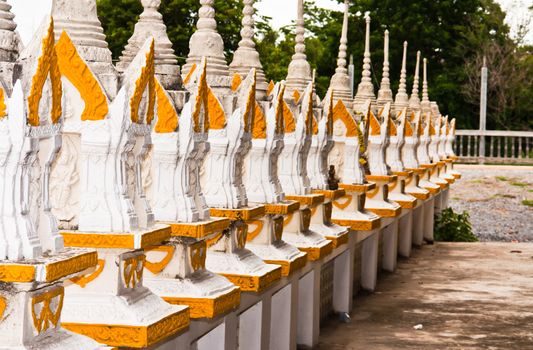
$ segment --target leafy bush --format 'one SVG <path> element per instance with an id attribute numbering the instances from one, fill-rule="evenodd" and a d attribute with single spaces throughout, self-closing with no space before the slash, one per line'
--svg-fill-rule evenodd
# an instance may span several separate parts
<path id="1" fill-rule="evenodd" d="M 455 213 L 452 208 L 446 208 L 435 218 L 435 238 L 437 241 L 456 242 L 477 242 L 478 238 L 473 233 L 471 224 L 469 220 L 469 216 L 468 212 L 459 213 Z"/>

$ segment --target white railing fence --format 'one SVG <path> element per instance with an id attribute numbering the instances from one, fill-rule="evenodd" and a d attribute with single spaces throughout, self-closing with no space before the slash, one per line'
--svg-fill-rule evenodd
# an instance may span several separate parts
<path id="1" fill-rule="evenodd" d="M 489 130 L 485 131 L 475 130 L 456 130 L 456 136 L 455 149 L 456 155 L 460 157 L 460 162 L 469 163 L 485 163 L 508 164 L 533 164 L 533 131 L 497 131 Z"/>

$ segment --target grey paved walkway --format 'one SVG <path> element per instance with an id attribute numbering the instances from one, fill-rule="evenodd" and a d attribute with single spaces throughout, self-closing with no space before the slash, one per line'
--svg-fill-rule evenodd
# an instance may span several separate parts
<path id="1" fill-rule="evenodd" d="M 533 243 L 490 243 L 456 244 L 440 243 L 433 246 L 426 246 L 415 252 L 413 258 L 400 262 L 397 273 L 381 276 L 377 293 L 357 297 L 352 315 L 352 322 L 346 325 L 332 320 L 322 330 L 318 350 L 355 349 L 375 350 L 390 349 L 533 349 Z M 423 324 L 423 330 L 412 329 L 417 324 Z"/>

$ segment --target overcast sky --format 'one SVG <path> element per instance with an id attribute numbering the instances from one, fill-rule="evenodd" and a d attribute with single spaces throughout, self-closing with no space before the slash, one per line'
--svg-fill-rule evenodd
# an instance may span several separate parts
<path id="1" fill-rule="evenodd" d="M 25 43 L 28 41 L 32 34 L 37 28 L 41 22 L 44 15 L 50 12 L 51 0 L 7 0 L 13 7 L 12 11 L 16 14 L 15 20 L 19 26 L 18 29 Z M 290 23 L 296 16 L 297 7 L 296 0 L 263 0 L 256 5 L 259 13 L 273 18 L 273 25 L 277 28 Z M 497 0 L 508 13 L 507 19 L 511 25 L 515 25 L 522 20 L 529 14 L 527 8 L 533 4 L 533 0 Z M 320 6 L 328 8 L 341 10 L 342 6 L 335 1 L 331 0 L 316 0 L 316 3 Z M 533 44 L 533 27 L 529 34 L 528 42 Z"/>

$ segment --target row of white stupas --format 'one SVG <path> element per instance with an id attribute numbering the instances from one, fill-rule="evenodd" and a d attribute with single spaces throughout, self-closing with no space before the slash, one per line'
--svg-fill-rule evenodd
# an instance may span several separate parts
<path id="1" fill-rule="evenodd" d="M 216 29 L 214 0 L 201 0 L 197 30 L 191 38 L 187 64 L 180 70 L 159 9 L 160 0 L 142 0 L 144 10 L 118 63 L 115 67 L 96 13 L 96 0 L 54 0 L 51 17 L 46 18 L 27 47 L 22 47 L 6 0 L 0 0 L 0 331 L 0 349 L 87 349 L 106 348 L 197 349 L 295 349 L 297 345 L 316 346 L 321 320 L 333 312 L 347 315 L 359 288 L 374 290 L 379 269 L 394 271 L 398 254 L 408 257 L 412 247 L 433 240 L 433 214 L 447 206 L 449 184 L 461 175 L 453 171 L 454 122 L 440 115 L 436 104 L 429 101 L 425 59 L 421 102 L 419 98 L 419 53 L 411 98 L 406 93 L 406 42 L 398 94 L 390 91 L 387 31 L 381 87 L 376 100 L 370 77 L 370 20 L 367 16 L 366 40 L 362 80 L 353 99 L 346 67 L 348 11 L 346 7 L 336 72 L 327 95 L 321 100 L 314 92 L 311 68 L 305 57 L 303 0 L 298 0 L 296 47 L 286 81 L 267 84 L 254 43 L 253 0 L 244 0 L 242 39 L 230 65 L 225 62 L 223 41 Z"/>

